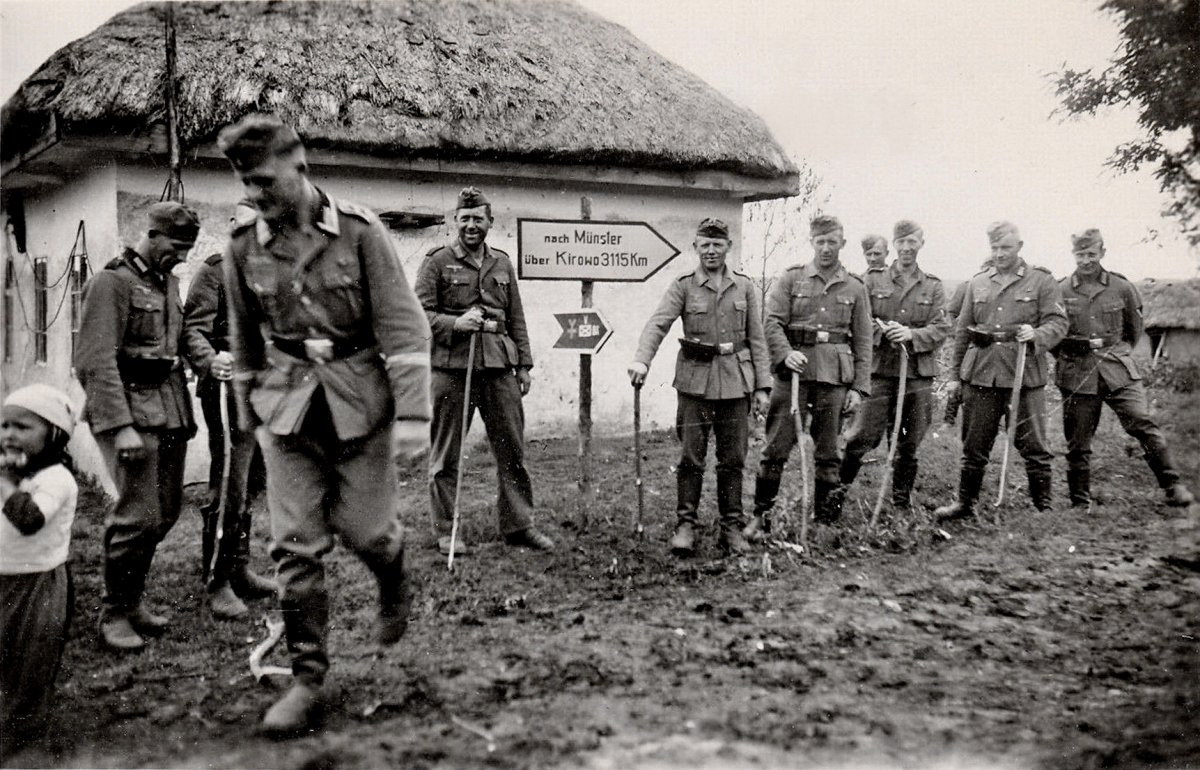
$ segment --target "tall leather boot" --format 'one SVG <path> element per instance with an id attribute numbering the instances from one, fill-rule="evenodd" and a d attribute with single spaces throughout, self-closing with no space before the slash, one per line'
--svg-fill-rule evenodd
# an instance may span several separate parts
<path id="1" fill-rule="evenodd" d="M 911 507 L 911 493 L 917 471 L 917 462 L 903 462 L 897 461 L 893 467 L 892 490 L 892 506 L 898 509 L 905 509 Z"/>
<path id="2" fill-rule="evenodd" d="M 830 524 L 836 522 L 841 516 L 846 489 L 840 483 L 817 480 L 814 485 L 814 520 L 820 523 Z"/>
<path id="3" fill-rule="evenodd" d="M 729 469 L 717 468 L 717 497 L 720 520 L 720 532 L 719 545 L 731 555 L 737 555 L 749 551 L 749 546 L 742 532 L 744 521 L 742 500 L 743 482 L 741 469 Z"/>
<path id="4" fill-rule="evenodd" d="M 257 574 L 249 568 L 250 532 L 252 523 L 249 508 L 246 507 L 238 521 L 236 547 L 229 568 L 228 580 L 235 593 L 242 599 L 255 599 L 279 596 L 279 584 L 274 580 Z"/>
<path id="5" fill-rule="evenodd" d="M 1028 474 L 1028 484 L 1031 501 L 1037 511 L 1044 512 L 1051 509 L 1052 503 L 1052 476 L 1047 473 Z"/>
<path id="6" fill-rule="evenodd" d="M 978 498 L 985 473 L 985 469 L 975 469 L 963 469 L 960 476 L 960 484 L 957 502 L 937 508 L 934 516 L 941 521 L 947 521 L 968 518 L 974 514 L 974 505 Z"/>
<path id="7" fill-rule="evenodd" d="M 1160 486 L 1164 491 L 1168 505 L 1179 507 L 1185 507 L 1195 502 L 1195 498 L 1191 491 L 1180 480 L 1179 474 L 1171 459 L 1165 443 L 1155 446 L 1145 447 L 1145 457 Z"/>
<path id="8" fill-rule="evenodd" d="M 1070 503 L 1072 507 L 1086 508 L 1091 504 L 1090 489 L 1090 468 L 1068 469 L 1067 478 Z"/>
<path id="9" fill-rule="evenodd" d="M 854 482 L 861 468 L 862 463 L 861 458 L 853 458 L 847 453 L 841 463 L 839 470 L 840 481 L 843 486 L 848 486 Z"/>
<path id="10" fill-rule="evenodd" d="M 753 513 L 742 534 L 748 539 L 753 540 L 760 538 L 770 533 L 771 529 L 770 513 L 773 508 L 781 483 L 781 478 L 766 477 L 759 475 L 755 481 L 754 506 Z"/>
<path id="11" fill-rule="evenodd" d="M 680 468 L 677 472 L 677 523 L 676 528 L 670 540 L 671 551 L 677 555 L 683 556 L 690 555 L 695 549 L 695 528 L 698 516 L 698 508 L 702 492 L 703 482 L 702 470 Z"/>
<path id="12" fill-rule="evenodd" d="M 386 561 L 369 558 L 363 558 L 376 577 L 380 593 L 380 606 L 377 633 L 377 641 L 384 646 L 396 643 L 405 633 L 413 597 L 404 566 L 404 552 L 402 547 L 393 559 Z"/>

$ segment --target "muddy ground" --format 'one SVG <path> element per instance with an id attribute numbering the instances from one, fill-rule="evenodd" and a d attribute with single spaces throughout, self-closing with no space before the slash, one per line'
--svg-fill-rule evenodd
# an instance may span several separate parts
<path id="1" fill-rule="evenodd" d="M 675 442 L 665 433 L 645 438 L 646 534 L 641 540 L 629 535 L 635 504 L 631 438 L 596 441 L 597 499 L 586 531 L 575 526 L 576 441 L 532 441 L 529 460 L 547 528 L 563 546 L 549 556 L 499 544 L 488 508 L 495 471 L 486 448 L 475 449 L 465 479 L 465 536 L 479 547 L 450 574 L 427 540 L 424 479 L 414 474 L 403 485 L 411 532 L 410 554 L 420 593 L 406 639 L 384 651 L 371 645 L 374 586 L 366 570 L 340 548 L 327 562 L 333 597 L 333 705 L 321 733 L 281 744 L 255 737 L 256 721 L 287 681 L 258 685 L 249 675 L 246 656 L 263 633 L 264 602 L 246 622 L 216 622 L 206 613 L 198 587 L 198 489 L 155 562 L 149 601 L 173 615 L 173 630 L 141 656 L 119 657 L 96 647 L 102 503 L 91 496 L 79 512 L 74 543 L 77 613 L 47 736 L 11 759 L 10 766 L 103 767 L 691 768 L 774 767 L 1200 768 L 1200 572 L 1174 567 L 1162 556 L 1200 556 L 1198 512 L 1166 508 L 1137 452 L 1106 413 L 1095 462 L 1096 509 L 1033 514 L 1022 490 L 997 524 L 990 509 L 977 521 L 937 531 L 928 509 L 948 500 L 957 475 L 958 437 L 944 427 L 928 439 L 915 514 L 886 515 L 877 533 L 864 531 L 880 463 L 867 465 L 841 526 L 813 528 L 808 549 L 798 549 L 798 522 L 786 519 L 777 540 L 742 559 L 719 558 L 710 529 L 696 558 L 676 561 L 663 551 L 673 518 Z M 1194 490 L 1200 456 L 1200 396 L 1160 395 L 1157 409 Z M 259 502 L 254 564 L 265 571 L 266 516 Z M 710 474 L 703 509 L 706 523 L 715 515 Z M 1059 458 L 1056 495 L 1065 498 Z M 784 492 L 798 492 L 794 469 Z M 1062 450 L 1056 413 L 1051 433 Z"/>

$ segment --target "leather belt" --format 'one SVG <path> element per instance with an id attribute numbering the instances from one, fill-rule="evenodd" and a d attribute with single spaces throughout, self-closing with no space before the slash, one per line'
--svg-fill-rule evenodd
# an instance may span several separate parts
<path id="1" fill-rule="evenodd" d="M 833 330 L 802 328 L 787 328 L 786 333 L 789 343 L 794 346 L 809 346 L 821 344 L 839 344 L 848 343 L 852 338 L 849 332 L 842 330 Z"/>
<path id="2" fill-rule="evenodd" d="M 971 343 L 979 347 L 986 347 L 996 342 L 1011 342 L 1016 340 L 1017 330 L 1012 329 L 985 330 L 972 327 L 969 330 Z"/>
<path id="3" fill-rule="evenodd" d="M 366 343 L 361 340 L 334 340 L 323 338 L 309 338 L 301 340 L 295 340 L 272 335 L 272 343 L 277 350 L 294 358 L 304 359 L 314 363 L 325 363 L 336 360 L 348 358 L 374 346 L 374 342 Z"/>
<path id="4" fill-rule="evenodd" d="M 1072 355 L 1084 355 L 1110 347 L 1118 343 L 1121 338 L 1114 336 L 1099 336 L 1097 337 L 1068 337 L 1063 339 L 1059 345 L 1060 352 Z"/>
<path id="5" fill-rule="evenodd" d="M 685 358 L 696 361 L 710 361 L 717 356 L 734 354 L 749 347 L 748 341 L 728 342 L 714 344 L 680 338 L 679 343 Z"/>

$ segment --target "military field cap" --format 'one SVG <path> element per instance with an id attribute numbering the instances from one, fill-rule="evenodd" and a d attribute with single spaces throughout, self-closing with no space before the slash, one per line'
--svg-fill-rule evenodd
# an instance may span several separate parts
<path id="1" fill-rule="evenodd" d="M 467 209 L 490 205 L 490 202 L 483 192 L 474 186 L 469 186 L 462 189 L 459 194 L 456 205 L 456 209 Z"/>
<path id="2" fill-rule="evenodd" d="M 836 231 L 843 231 L 844 229 L 839 219 L 830 215 L 819 215 L 810 220 L 810 235 L 815 236 L 830 233 Z"/>
<path id="3" fill-rule="evenodd" d="M 729 230 L 728 226 L 724 221 L 714 218 L 706 218 L 700 222 L 695 235 L 703 237 L 729 239 Z"/>
<path id="4" fill-rule="evenodd" d="M 883 244 L 886 250 L 888 242 L 886 238 L 882 235 L 876 234 L 868 234 L 862 238 L 861 245 L 864 252 L 878 243 Z"/>
<path id="5" fill-rule="evenodd" d="M 199 217 L 194 210 L 180 203 L 168 201 L 153 204 L 147 211 L 148 226 L 149 230 L 164 234 L 175 241 L 191 244 L 195 243 L 200 227 Z"/>
<path id="6" fill-rule="evenodd" d="M 55 387 L 43 384 L 33 384 L 15 390 L 4 399 L 3 406 L 15 406 L 23 408 L 39 416 L 69 435 L 74 432 L 76 419 L 74 407 L 65 393 Z"/>
<path id="7" fill-rule="evenodd" d="M 911 220 L 903 219 L 895 223 L 893 233 L 893 241 L 914 234 L 923 235 L 923 231 L 919 224 Z"/>
<path id="8" fill-rule="evenodd" d="M 997 221 L 990 224 L 987 229 L 987 233 L 989 242 L 994 242 L 999 240 L 1010 234 L 1020 239 L 1020 234 L 1016 225 L 1009 221 Z"/>
<path id="9" fill-rule="evenodd" d="M 1101 232 L 1096 228 L 1088 228 L 1079 233 L 1071 235 L 1072 246 L 1076 249 L 1086 248 L 1095 245 L 1103 246 L 1103 238 Z"/>
<path id="10" fill-rule="evenodd" d="M 218 136 L 218 147 L 237 171 L 248 171 L 262 164 L 274 156 L 281 155 L 303 145 L 296 131 L 273 115 L 254 113 L 223 129 Z"/>

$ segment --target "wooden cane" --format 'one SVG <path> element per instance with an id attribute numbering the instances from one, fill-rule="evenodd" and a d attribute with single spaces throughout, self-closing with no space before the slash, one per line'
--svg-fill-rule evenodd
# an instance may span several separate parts
<path id="1" fill-rule="evenodd" d="M 464 392 L 464 401 L 463 405 L 455 489 L 455 497 L 452 518 L 452 526 L 447 566 L 449 571 L 453 570 L 454 557 L 455 553 L 460 514 L 461 483 L 463 471 L 463 454 L 465 449 L 469 425 L 469 419 L 471 411 L 471 387 L 478 332 L 472 332 L 470 338 Z"/>
<path id="2" fill-rule="evenodd" d="M 893 465 L 902 426 L 908 367 L 908 354 L 906 346 L 902 343 L 898 346 L 900 351 L 900 362 L 899 379 L 895 403 L 895 413 L 889 448 L 883 475 L 869 524 L 871 530 L 875 529 L 883 504 L 885 494 L 889 487 L 893 477 Z"/>
<path id="3" fill-rule="evenodd" d="M 633 530 L 635 534 L 640 537 L 643 533 L 644 493 L 642 474 L 642 456 L 640 436 L 641 414 L 641 408 L 640 395 L 643 384 L 639 383 L 634 385 L 634 400 L 633 404 L 634 418 L 635 481 L 637 496 L 637 507 Z"/>
<path id="4" fill-rule="evenodd" d="M 800 511 L 800 543 L 802 547 L 807 548 L 808 511 L 808 462 L 802 411 L 800 410 L 799 389 L 796 373 L 792 374 L 791 405 L 790 410 L 793 417 L 799 453 L 800 475 L 801 487 L 798 500 Z"/>
<path id="5" fill-rule="evenodd" d="M 1007 479 L 1011 449 L 1015 443 L 1019 407 L 1027 349 L 1027 343 L 1021 342 L 1017 351 L 1016 368 L 1008 412 L 1008 429 L 1002 457 L 998 493 L 996 501 L 996 525 L 1000 524 L 1000 508 L 1006 500 L 1007 484 Z"/>
<path id="6" fill-rule="evenodd" d="M 221 477 L 218 494 L 218 506 L 214 515 L 216 520 L 211 540 L 212 550 L 205 571 L 205 586 L 212 588 L 217 577 L 216 571 L 220 556 L 225 524 L 227 520 L 227 501 L 230 482 L 233 431 L 237 428 L 235 415 L 231 420 L 228 409 L 228 392 L 231 381 L 218 381 L 218 404 L 224 429 L 222 438 L 224 449 Z"/>

